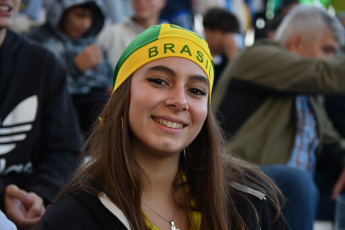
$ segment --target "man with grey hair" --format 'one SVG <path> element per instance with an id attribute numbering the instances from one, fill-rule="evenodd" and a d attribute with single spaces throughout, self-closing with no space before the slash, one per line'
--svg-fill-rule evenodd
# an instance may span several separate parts
<path id="1" fill-rule="evenodd" d="M 275 36 L 275 41 L 259 41 L 239 53 L 226 68 L 215 87 L 213 98 L 213 105 L 222 121 L 223 128 L 230 136 L 227 149 L 245 160 L 261 165 L 285 164 L 302 170 L 310 175 L 318 186 L 320 193 L 320 198 L 318 210 L 322 210 L 322 214 L 330 212 L 330 216 L 319 216 L 324 219 L 333 219 L 334 202 L 330 200 L 335 198 L 345 186 L 345 153 L 340 136 L 335 130 L 325 112 L 323 104 L 323 94 L 345 94 L 345 88 L 345 56 L 334 57 L 344 42 L 344 30 L 339 21 L 324 9 L 311 5 L 298 5 L 293 8 L 280 25 Z M 330 187 L 325 186 L 325 181 L 331 183 Z"/>

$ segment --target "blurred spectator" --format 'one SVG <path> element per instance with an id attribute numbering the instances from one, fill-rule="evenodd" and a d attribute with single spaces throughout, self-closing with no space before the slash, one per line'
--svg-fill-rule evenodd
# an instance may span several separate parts
<path id="1" fill-rule="evenodd" d="M 160 20 L 169 22 L 170 24 L 174 24 L 192 31 L 194 30 L 194 20 L 193 5 L 192 0 L 167 0 L 167 2 L 165 6 L 161 12 L 160 16 Z"/>
<path id="2" fill-rule="evenodd" d="M 328 115 L 332 121 L 335 127 L 341 136 L 345 138 L 345 122 L 344 118 L 345 114 L 345 96 L 333 95 L 329 95 L 325 97 L 325 104 L 326 110 Z M 338 20 L 339 19 L 345 29 L 345 13 L 341 13 L 337 15 Z M 342 48 L 342 52 L 345 52 L 345 45 L 343 45 Z"/>
<path id="3" fill-rule="evenodd" d="M 47 16 L 47 22 L 43 25 L 35 29 L 28 34 L 29 37 L 37 41 L 53 51 L 65 66 L 68 72 L 68 86 L 79 117 L 81 128 L 84 133 L 88 133 L 91 125 L 98 117 L 98 113 L 101 109 L 110 95 L 112 80 L 112 68 L 105 52 L 96 43 L 96 37 L 102 28 L 105 18 L 103 5 L 101 0 L 57 0 L 52 3 L 48 9 Z"/>
<path id="4" fill-rule="evenodd" d="M 215 71 L 214 82 L 216 86 L 218 78 L 230 59 L 235 55 L 238 49 L 236 38 L 236 34 L 240 33 L 240 26 L 236 16 L 231 13 L 226 9 L 217 7 L 218 8 L 211 8 L 204 14 L 203 19 L 203 25 L 204 29 L 205 39 L 208 43 L 213 59 Z"/>
<path id="5" fill-rule="evenodd" d="M 132 40 L 146 29 L 153 25 L 159 24 L 159 16 L 161 11 L 166 4 L 166 0 L 132 0 L 132 4 L 134 12 L 134 16 L 130 18 L 127 18 L 124 22 L 107 26 L 104 28 L 98 37 L 99 41 L 106 51 L 113 67 L 114 68 L 123 51 Z"/>
<path id="6" fill-rule="evenodd" d="M 46 49 L 7 29 L 12 23 L 19 8 L 20 0 L 0 1 L 1 11 L 7 11 L 0 14 L 0 149 L 0 208 L 10 220 L 14 222 L 19 229 L 34 229 L 47 207 L 55 198 L 60 189 L 64 186 L 67 179 L 74 171 L 76 164 L 76 156 L 81 144 L 81 136 L 78 129 L 77 118 L 66 85 L 66 72 L 54 55 Z M 2 229 L 6 226 L 1 223 L 0 228 Z"/>
<path id="7" fill-rule="evenodd" d="M 251 27 L 251 13 L 248 6 L 245 1 L 246 0 L 223 0 L 223 7 L 225 8 L 234 14 L 237 18 L 239 20 L 241 32 L 243 33 Z"/>
<path id="8" fill-rule="evenodd" d="M 239 48 L 244 48 L 244 35 L 247 30 L 251 27 L 251 13 L 249 9 L 249 7 L 245 1 L 246 0 L 219 0 L 213 1 L 201 0 L 197 0 L 195 4 L 195 9 L 196 13 L 200 13 L 203 15 L 210 9 L 214 7 L 221 7 L 227 10 L 236 16 L 240 26 L 240 33 L 237 34 L 237 44 L 238 46 L 243 45 Z"/>
<path id="9" fill-rule="evenodd" d="M 211 1 L 207 0 L 197 0 L 193 1 L 193 10 L 195 13 L 196 14 L 204 15 L 209 9 L 216 7 L 223 7 L 224 5 L 223 0 L 215 0 Z"/>
<path id="10" fill-rule="evenodd" d="M 284 18 L 292 8 L 298 4 L 299 4 L 298 0 L 282 0 L 278 6 L 278 7 L 274 9 L 274 13 L 271 14 L 274 15 L 273 18 L 267 18 L 266 21 L 264 30 L 265 30 L 266 37 L 270 39 L 274 39 L 276 31 Z M 270 14 L 268 13 L 265 15 L 267 16 Z"/>
<path id="11" fill-rule="evenodd" d="M 18 14 L 15 19 L 13 23 L 11 24 L 10 29 L 18 33 L 23 33 L 23 34 L 28 32 L 33 28 L 43 23 L 45 10 L 44 7 L 44 2 L 47 0 L 22 0 L 20 6 Z"/>
<path id="12" fill-rule="evenodd" d="M 278 14 L 272 19 L 270 19 L 266 21 L 266 28 L 265 26 L 266 37 L 270 39 L 274 39 L 276 31 L 278 28 L 284 17 L 283 15 L 279 14 Z"/>
<path id="13" fill-rule="evenodd" d="M 302 170 L 295 169 L 284 165 L 269 165 L 271 166 L 262 167 L 262 169 L 270 178 L 274 180 L 286 198 L 286 204 L 283 210 L 284 217 L 292 230 L 301 230 L 310 229 L 313 225 L 318 198 L 318 192 L 316 187 L 310 176 L 305 174 Z M 239 24 L 236 17 L 226 9 L 222 8 L 210 8 L 203 17 L 203 22 L 206 40 L 208 43 L 212 56 L 221 55 L 219 58 L 213 57 L 215 72 L 214 82 L 216 82 L 225 67 L 237 52 L 237 48 L 234 36 L 235 33 L 239 33 Z M 217 59 L 221 59 L 222 63 L 217 63 Z"/>
<path id="14" fill-rule="evenodd" d="M 213 98 L 214 106 L 220 110 L 224 118 L 223 125 L 227 133 L 231 135 L 228 147 L 242 158 L 261 165 L 267 165 L 280 163 L 299 168 L 313 176 L 321 195 L 318 209 L 323 212 L 318 214 L 318 219 L 333 219 L 334 209 L 334 203 L 330 199 L 335 197 L 345 185 L 345 181 L 337 180 L 345 165 L 343 165 L 345 153 L 340 146 L 340 137 L 326 116 L 320 94 L 345 93 L 345 84 L 343 74 L 345 70 L 344 62 L 345 56 L 332 59 L 324 59 L 334 56 L 340 45 L 344 44 L 344 30 L 338 20 L 334 17 L 330 16 L 326 10 L 318 7 L 301 5 L 294 7 L 279 27 L 275 37 L 277 43 L 270 41 L 257 42 L 254 46 L 247 48 L 232 60 L 229 66 L 219 80 L 216 90 L 217 94 Z"/>
<path id="15" fill-rule="evenodd" d="M 279 25 L 286 14 L 291 10 L 293 6 L 299 4 L 299 0 L 266 0 L 265 5 L 264 12 L 259 13 L 254 20 L 255 38 L 256 40 L 262 38 L 273 38 L 275 31 Z"/>
<path id="16" fill-rule="evenodd" d="M 345 29 L 345 11 L 344 11 L 342 12 L 341 12 L 337 14 L 337 18 L 339 19 Z M 343 45 L 342 47 L 342 51 L 344 54 L 345 50 L 345 45 Z"/>
<path id="17" fill-rule="evenodd" d="M 107 15 L 110 19 L 111 23 L 117 23 L 121 22 L 127 17 L 128 17 L 133 14 L 133 10 L 131 5 L 131 1 L 133 0 L 103 0 L 107 14 Z"/>

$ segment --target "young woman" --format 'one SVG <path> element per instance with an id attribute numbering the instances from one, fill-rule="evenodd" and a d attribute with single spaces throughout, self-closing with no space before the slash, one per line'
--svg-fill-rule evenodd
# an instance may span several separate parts
<path id="1" fill-rule="evenodd" d="M 115 69 L 114 90 L 84 148 L 85 157 L 79 169 L 59 198 L 48 210 L 37 229 L 114 229 L 118 230 L 127 229 L 193 230 L 200 229 L 206 230 L 249 229 L 287 229 L 286 223 L 280 213 L 280 194 L 275 185 L 256 168 L 232 157 L 223 155 L 222 136 L 217 124 L 210 110 L 211 94 L 214 73 L 212 60 L 207 44 L 200 36 L 174 25 L 165 24 L 151 27 L 131 42 L 122 55 Z"/>

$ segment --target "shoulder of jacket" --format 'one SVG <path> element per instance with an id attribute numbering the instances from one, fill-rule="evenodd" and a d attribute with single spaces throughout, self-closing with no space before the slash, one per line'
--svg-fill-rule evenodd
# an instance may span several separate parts
<path id="1" fill-rule="evenodd" d="M 131 230 L 130 226 L 127 219 L 122 211 L 113 203 L 111 201 L 107 196 L 105 193 L 99 193 L 98 196 L 98 198 L 105 207 L 120 220 L 125 227 L 129 230 Z"/>
<path id="2" fill-rule="evenodd" d="M 266 195 L 262 192 L 256 189 L 254 189 L 250 187 L 246 186 L 234 181 L 233 180 L 230 184 L 230 186 L 239 191 L 252 195 L 261 200 L 266 200 Z"/>

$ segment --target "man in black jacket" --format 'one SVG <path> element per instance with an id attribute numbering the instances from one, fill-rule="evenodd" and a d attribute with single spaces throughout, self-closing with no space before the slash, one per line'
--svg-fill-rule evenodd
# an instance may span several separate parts
<path id="1" fill-rule="evenodd" d="M 81 143 L 81 138 L 75 113 L 66 86 L 66 73 L 54 56 L 44 48 L 8 30 L 19 8 L 20 0 L 0 0 L 0 7 L 0 209 L 5 213 L 7 217 L 15 223 L 19 229 L 34 229 L 45 211 L 47 205 L 51 203 L 70 175 L 74 171 L 76 164 L 76 155 Z"/>

